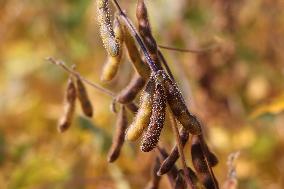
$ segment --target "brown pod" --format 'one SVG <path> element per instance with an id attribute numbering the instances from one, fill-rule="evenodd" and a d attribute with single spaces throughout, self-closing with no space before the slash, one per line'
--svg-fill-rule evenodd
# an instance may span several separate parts
<path id="1" fill-rule="evenodd" d="M 157 173 L 158 175 L 162 175 L 166 173 L 174 166 L 176 162 L 179 157 L 179 155 L 177 143 L 172 150 L 169 156 L 163 161 L 159 170 Z M 189 136 L 189 131 L 182 128 L 180 132 L 180 137 L 183 148 L 188 140 Z"/>
<path id="2" fill-rule="evenodd" d="M 218 159 L 216 155 L 211 151 L 210 150 L 204 139 L 203 135 L 198 135 L 199 140 L 201 144 L 201 146 L 203 150 L 208 162 L 211 167 L 213 167 L 217 165 L 218 163 Z"/>
<path id="3" fill-rule="evenodd" d="M 152 59 L 160 71 L 162 69 L 158 56 L 158 51 L 157 44 L 152 34 L 151 29 L 150 22 L 149 22 L 147 10 L 144 0 L 138 0 L 136 10 L 136 15 L 138 22 L 138 30 L 141 37 L 149 52 Z"/>
<path id="4" fill-rule="evenodd" d="M 134 119 L 132 123 L 128 128 L 126 132 L 126 140 L 128 140 L 133 141 L 138 139 L 142 134 L 144 130 L 149 124 L 152 111 L 153 101 L 153 96 L 155 85 L 153 77 L 150 77 L 150 78 L 144 90 L 141 95 L 140 102 L 140 106 Z"/>
<path id="5" fill-rule="evenodd" d="M 64 103 L 64 109 L 63 116 L 60 118 L 58 126 L 58 130 L 59 132 L 63 132 L 67 130 L 70 126 L 74 115 L 75 109 L 75 101 L 77 96 L 76 92 L 76 88 L 74 83 L 71 77 L 69 77 L 66 90 L 65 92 Z"/>
<path id="6" fill-rule="evenodd" d="M 125 132 L 128 124 L 126 112 L 126 110 L 124 106 L 122 106 L 117 118 L 116 125 L 116 131 L 113 137 L 112 144 L 108 154 L 108 162 L 113 162 L 119 157 L 121 149 L 123 145 L 125 136 Z"/>
<path id="7" fill-rule="evenodd" d="M 150 123 L 146 132 L 144 133 L 142 142 L 141 147 L 141 151 L 146 152 L 148 152 L 155 148 L 159 140 L 160 135 L 164 124 L 166 112 L 166 101 L 164 89 L 162 85 L 156 77 L 155 82 L 155 90 L 153 98 L 153 103 L 152 114 L 150 119 Z"/>
<path id="8" fill-rule="evenodd" d="M 146 189 L 158 189 L 159 187 L 159 185 L 161 177 L 156 174 L 156 173 L 160 166 L 160 161 L 158 157 L 157 158 L 156 156 L 155 161 L 151 170 L 151 179 L 149 183 L 147 185 Z"/>
<path id="9" fill-rule="evenodd" d="M 215 177 L 211 167 L 206 157 L 205 153 L 202 149 L 202 145 L 198 136 L 193 136 L 192 144 L 191 149 L 192 162 L 194 167 L 198 174 L 198 176 L 203 184 L 207 189 L 217 189 L 219 188 L 218 183 Z"/>
<path id="10" fill-rule="evenodd" d="M 134 74 L 129 84 L 121 91 L 120 91 L 116 97 L 116 101 L 120 103 L 125 104 L 130 102 L 134 100 L 137 95 L 143 88 L 145 84 L 145 80 L 140 76 L 138 74 Z"/>
<path id="11" fill-rule="evenodd" d="M 190 134 L 196 135 L 201 133 L 201 126 L 199 122 L 196 117 L 191 114 L 189 112 L 182 95 L 176 84 L 169 77 L 163 70 L 159 70 L 158 73 L 163 79 L 163 83 L 165 90 L 167 101 L 173 113 L 177 119 L 182 125 L 185 129 L 189 130 Z"/>
<path id="12" fill-rule="evenodd" d="M 93 113 L 93 108 L 90 100 L 86 89 L 82 81 L 79 77 L 76 77 L 76 83 L 77 91 L 77 95 L 81 105 L 81 107 L 85 115 L 89 117 L 92 117 Z"/>
<path id="13" fill-rule="evenodd" d="M 173 165 L 170 170 L 166 173 L 168 178 L 170 181 L 171 184 L 172 182 L 172 186 L 175 185 L 173 184 L 176 177 L 177 177 L 178 171 L 177 167 L 174 165 Z M 164 161 L 169 155 L 165 149 L 160 147 L 158 147 L 159 152 L 161 161 Z M 158 176 L 162 176 L 158 174 L 158 171 L 157 174 Z"/>
<path id="14" fill-rule="evenodd" d="M 128 55 L 134 68 L 139 75 L 146 80 L 149 78 L 150 74 L 150 69 L 146 62 L 143 60 L 141 55 L 138 49 L 134 39 L 127 27 L 124 27 L 124 39 L 127 51 L 128 51 Z"/>

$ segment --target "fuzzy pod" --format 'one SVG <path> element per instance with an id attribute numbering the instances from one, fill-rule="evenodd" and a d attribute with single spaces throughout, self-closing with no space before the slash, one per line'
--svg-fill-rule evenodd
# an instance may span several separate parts
<path id="1" fill-rule="evenodd" d="M 155 78 L 155 90 L 153 98 L 153 104 L 152 113 L 147 131 L 144 133 L 142 142 L 141 147 L 141 151 L 146 152 L 148 152 L 155 148 L 159 140 L 160 135 L 165 121 L 166 109 L 166 99 L 164 90 L 163 85 L 159 82 L 157 78 Z"/>
<path id="2" fill-rule="evenodd" d="M 89 117 L 92 117 L 93 113 L 93 107 L 90 100 L 86 89 L 85 86 L 82 81 L 79 77 L 76 77 L 76 83 L 77 95 L 81 105 L 81 107 L 85 115 Z"/>
<path id="3" fill-rule="evenodd" d="M 121 91 L 117 94 L 116 99 L 117 102 L 124 104 L 131 102 L 135 99 L 137 95 L 143 88 L 145 84 L 145 80 L 140 76 L 138 74 L 134 74 L 129 84 Z"/>
<path id="4" fill-rule="evenodd" d="M 64 101 L 64 111 L 62 116 L 59 121 L 58 126 L 58 131 L 62 133 L 63 132 L 67 130 L 70 126 L 72 122 L 73 116 L 74 118 L 75 108 L 76 104 L 75 101 L 77 97 L 76 88 L 75 84 L 70 76 L 67 83 L 67 87 L 65 92 Z"/>
<path id="5" fill-rule="evenodd" d="M 153 77 L 150 77 L 150 78 L 144 90 L 141 95 L 140 100 L 140 106 L 134 119 L 132 123 L 128 128 L 126 132 L 126 140 L 133 141 L 138 139 L 142 134 L 145 128 L 149 125 L 152 112 L 153 101 L 153 96 L 155 85 Z"/>
<path id="6" fill-rule="evenodd" d="M 114 135 L 113 136 L 112 145 L 108 153 L 108 162 L 113 162 L 119 157 L 121 149 L 123 145 L 125 136 L 125 132 L 128 124 L 127 116 L 125 107 L 123 106 L 122 106 L 117 118 L 116 125 L 116 130 Z"/>
<path id="7" fill-rule="evenodd" d="M 166 95 L 167 101 L 173 113 L 176 118 L 182 125 L 187 131 L 188 129 L 190 133 L 194 135 L 198 135 L 202 132 L 200 123 L 199 122 L 196 117 L 191 114 L 190 113 L 186 105 L 183 97 L 175 82 L 172 81 L 166 73 L 162 70 L 161 70 L 156 74 L 159 74 L 161 78 L 162 77 Z"/>
<path id="8" fill-rule="evenodd" d="M 119 40 L 115 35 L 114 29 L 112 25 L 110 17 L 109 4 L 109 0 L 97 0 L 97 5 L 98 23 L 99 23 L 101 39 L 102 39 L 104 46 L 109 56 L 114 57 L 118 56 L 120 53 L 121 48 L 121 44 Z"/>
<path id="9" fill-rule="evenodd" d="M 158 172 L 157 173 L 158 175 L 162 175 L 166 173 L 171 170 L 171 169 L 175 164 L 177 160 L 179 157 L 179 153 L 177 143 L 172 150 L 170 154 L 161 164 L 161 166 Z M 189 136 L 189 131 L 182 128 L 180 132 L 180 137 L 183 148 L 188 140 Z"/>
<path id="10" fill-rule="evenodd" d="M 155 63 L 159 70 L 163 69 L 162 68 L 158 56 L 158 49 L 157 44 L 152 34 L 151 29 L 150 23 L 148 17 L 147 8 L 144 2 L 144 0 L 138 0 L 136 10 L 136 15 L 138 22 L 138 31 L 143 41 L 147 48 L 154 63 Z"/>
<path id="11" fill-rule="evenodd" d="M 147 184 L 146 189 L 157 189 L 159 188 L 159 184 L 161 179 L 161 177 L 156 174 L 156 173 L 160 166 L 160 161 L 158 157 L 156 157 L 152 168 L 151 171 L 151 179 L 149 183 Z"/>
<path id="12" fill-rule="evenodd" d="M 124 40 L 125 44 L 128 54 L 130 60 L 135 70 L 141 77 L 145 79 L 145 80 L 149 78 L 150 74 L 150 69 L 146 62 L 143 59 L 138 49 L 135 41 L 133 37 L 127 27 L 123 27 L 124 31 L 123 29 L 125 35 L 123 36 L 125 37 Z"/>
<path id="13" fill-rule="evenodd" d="M 202 148 L 202 145 L 198 136 L 193 136 L 191 150 L 192 162 L 194 167 L 197 172 L 198 176 L 205 187 L 207 189 L 217 189 L 219 188 L 218 183 L 215 177 L 211 167 L 206 157 L 206 155 Z"/>
<path id="14" fill-rule="evenodd" d="M 119 18 L 115 18 L 114 21 L 114 31 L 115 37 L 118 42 L 120 46 L 120 47 L 118 50 L 118 54 L 114 56 L 109 56 L 107 61 L 104 66 L 103 69 L 101 76 L 101 80 L 104 81 L 110 81 L 114 78 L 118 71 L 120 65 L 122 54 L 122 48 L 123 38 L 123 33 L 122 28 L 118 19 Z"/>

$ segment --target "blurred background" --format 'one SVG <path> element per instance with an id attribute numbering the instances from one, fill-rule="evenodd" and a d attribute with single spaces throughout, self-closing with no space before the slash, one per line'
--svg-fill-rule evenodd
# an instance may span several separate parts
<path id="1" fill-rule="evenodd" d="M 145 187 L 150 177 L 149 170 L 155 153 L 140 153 L 138 143 L 125 143 L 119 160 L 111 165 L 107 163 L 106 154 L 110 146 L 116 115 L 110 112 L 109 107 L 112 99 L 87 85 L 95 111 L 93 119 L 88 119 L 82 115 L 81 108 L 77 106 L 76 116 L 70 130 L 63 134 L 57 132 L 57 121 L 63 110 L 62 101 L 68 75 L 60 68 L 46 62 L 45 57 L 50 56 L 61 59 L 69 65 L 76 64 L 79 72 L 91 81 L 101 84 L 113 91 L 119 91 L 127 84 L 133 71 L 125 55 L 117 77 L 113 82 L 106 84 L 100 83 L 100 73 L 107 56 L 99 37 L 96 16 L 95 1 L 91 0 L 0 0 L 0 189 L 53 189 L 78 188 L 82 189 L 97 188 L 139 189 Z M 220 163 L 214 170 L 221 186 L 226 180 L 228 169 L 226 163 L 229 154 L 240 150 L 239 158 L 235 162 L 239 188 L 246 189 L 284 189 L 284 63 L 284 1 L 280 0 L 237 1 L 229 0 L 156 0 L 146 1 L 152 26 L 153 34 L 159 44 L 182 48 L 198 49 L 211 47 L 210 51 L 197 54 L 162 50 L 185 96 L 191 111 L 198 115 L 204 124 L 208 144 L 220 159 Z M 120 0 L 121 4 L 135 23 L 135 1 Z M 169 149 L 174 145 L 170 128 L 163 130 L 161 143 Z M 161 188 L 170 188 L 167 180 L 162 178 Z M 186 156 L 190 165 L 190 153 L 186 149 Z"/>

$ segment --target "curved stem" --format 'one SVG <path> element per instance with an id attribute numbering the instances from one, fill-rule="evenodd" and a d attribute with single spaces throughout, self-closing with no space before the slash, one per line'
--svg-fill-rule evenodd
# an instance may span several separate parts
<path id="1" fill-rule="evenodd" d="M 182 164 L 185 177 L 185 180 L 189 188 L 196 189 L 196 188 L 190 178 L 188 169 L 187 168 L 186 162 L 185 158 L 181 141 L 179 134 L 178 128 L 177 125 L 176 120 L 171 110 L 169 108 L 169 114 L 170 120 L 175 137 L 176 137 L 178 149 L 181 159 Z"/>

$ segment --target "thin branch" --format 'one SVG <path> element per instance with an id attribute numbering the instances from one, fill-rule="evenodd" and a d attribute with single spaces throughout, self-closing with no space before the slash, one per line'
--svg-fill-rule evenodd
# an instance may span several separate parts
<path id="1" fill-rule="evenodd" d="M 158 45 L 158 47 L 163 49 L 175 51 L 186 53 L 203 53 L 213 50 L 218 46 L 214 45 L 213 45 L 209 47 L 202 49 L 189 49 L 179 48 L 168 46 L 162 45 Z"/>
<path id="2" fill-rule="evenodd" d="M 181 142 L 177 125 L 176 120 L 172 112 L 169 107 L 169 114 L 170 120 L 175 137 L 176 137 L 178 149 L 181 159 L 182 164 L 185 177 L 186 182 L 188 186 L 189 187 L 193 189 L 197 189 L 196 188 L 191 180 L 189 175 L 190 175 L 188 170 L 187 167 L 185 158 L 182 145 Z"/>
<path id="3" fill-rule="evenodd" d="M 159 70 L 153 61 L 143 41 L 136 30 L 132 22 L 128 19 L 127 15 L 123 12 L 117 0 L 112 0 L 112 1 L 116 8 L 119 12 L 119 15 L 123 20 L 133 36 L 134 36 L 142 51 L 146 59 L 146 61 L 151 69 L 154 73 L 158 71 Z"/>
<path id="4" fill-rule="evenodd" d="M 82 76 L 77 72 L 72 69 L 71 69 L 67 66 L 66 66 L 64 62 L 60 60 L 55 60 L 54 58 L 50 57 L 46 58 L 46 60 L 47 60 L 51 63 L 60 67 L 67 72 L 75 76 L 76 77 L 80 78 L 82 81 L 96 89 L 101 92 L 110 96 L 114 98 L 115 96 L 116 95 L 112 92 L 88 80 Z"/>

